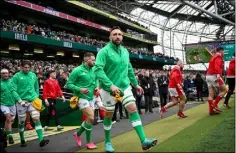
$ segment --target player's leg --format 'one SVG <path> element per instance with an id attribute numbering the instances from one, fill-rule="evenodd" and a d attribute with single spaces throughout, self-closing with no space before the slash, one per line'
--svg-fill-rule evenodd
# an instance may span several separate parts
<path id="1" fill-rule="evenodd" d="M 146 150 L 156 145 L 157 141 L 156 139 L 152 139 L 146 138 L 143 127 L 139 114 L 136 107 L 135 101 L 136 101 L 134 97 L 130 86 L 129 88 L 124 91 L 124 96 L 122 100 L 122 103 L 128 112 L 129 113 L 129 117 L 130 121 L 138 136 L 142 145 L 143 150 Z"/>
<path id="2" fill-rule="evenodd" d="M 59 121 L 56 107 L 56 99 L 48 99 L 49 103 L 51 106 L 51 114 L 54 118 L 56 126 L 57 126 L 57 130 L 59 131 L 63 129 L 65 129 L 60 125 Z"/>
<path id="3" fill-rule="evenodd" d="M 52 109 L 53 111 L 52 105 L 49 100 L 48 98 L 49 106 L 45 106 L 47 107 L 47 114 L 45 123 L 44 130 L 45 131 L 49 130 L 49 127 L 50 119 L 52 115 Z"/>
<path id="4" fill-rule="evenodd" d="M 183 113 L 184 109 L 187 99 L 185 94 L 183 90 L 178 88 L 176 88 L 176 89 L 178 96 L 178 100 L 177 98 L 179 105 L 179 110 L 177 114 L 177 116 L 181 117 L 182 118 L 186 118 L 187 116 Z"/>
<path id="5" fill-rule="evenodd" d="M 219 111 L 215 111 L 212 106 L 213 106 L 213 102 L 214 98 L 215 90 L 214 86 L 216 85 L 216 81 L 215 83 L 216 77 L 214 76 L 206 76 L 206 80 L 208 88 L 208 99 L 209 111 L 209 115 L 213 115 L 221 113 Z"/>
<path id="6" fill-rule="evenodd" d="M 16 114 L 16 106 L 14 105 L 15 106 L 10 106 L 10 116 L 11 114 L 10 119 L 11 122 L 10 125 L 12 131 L 12 125 L 14 122 L 14 121 Z M 14 142 L 13 137 L 9 135 L 10 137 L 9 138 L 9 142 L 10 144 L 14 144 Z M 12 136 L 12 132 L 11 130 L 11 134 Z"/>
<path id="7" fill-rule="evenodd" d="M 34 108 L 31 104 L 32 103 L 30 103 L 27 109 L 27 110 L 30 114 L 35 125 L 35 129 L 38 136 L 38 139 L 40 143 L 39 146 L 42 147 L 46 146 L 49 142 L 49 140 L 45 140 L 43 134 L 42 126 L 40 120 L 40 112 Z"/>
<path id="8" fill-rule="evenodd" d="M 212 106 L 214 110 L 215 109 L 217 111 L 222 111 L 218 108 L 218 104 L 224 96 L 226 94 L 227 90 L 224 82 L 222 78 L 220 78 L 220 79 L 216 81 L 215 87 L 219 88 L 220 93 L 218 94 L 214 101 Z"/>
<path id="9" fill-rule="evenodd" d="M 90 105 L 88 100 L 80 98 L 78 104 L 79 108 L 81 109 L 83 113 L 86 117 L 86 120 L 82 123 L 80 129 L 79 127 L 78 132 L 75 132 L 74 135 L 75 138 L 78 146 L 81 147 L 82 143 L 82 142 L 80 137 L 85 130 L 86 133 L 86 139 L 87 143 L 86 145 L 87 149 L 93 149 L 97 148 L 91 141 L 91 135 L 92 127 L 94 119 L 94 113 L 93 109 Z"/>
<path id="10" fill-rule="evenodd" d="M 186 96 L 184 95 L 180 95 L 179 98 L 179 110 L 177 114 L 177 116 L 181 117 L 182 118 L 186 118 L 187 116 L 183 113 L 185 105 L 186 100 Z"/>
<path id="11" fill-rule="evenodd" d="M 215 115 L 220 113 L 220 111 L 214 110 L 212 106 L 213 104 L 215 91 L 214 87 L 208 87 L 208 99 L 209 111 L 209 115 Z"/>
<path id="12" fill-rule="evenodd" d="M 103 125 L 105 136 L 105 148 L 107 152 L 114 152 L 114 150 L 111 143 L 111 134 L 110 136 L 112 125 L 112 121 L 113 113 L 115 109 L 115 102 L 113 98 L 110 94 L 110 93 L 102 89 L 101 92 L 100 92 L 103 103 L 105 113 L 103 121 Z"/>
<path id="13" fill-rule="evenodd" d="M 18 127 L 19 132 L 21 143 L 21 147 L 25 147 L 27 146 L 26 143 L 24 136 L 24 129 L 25 131 L 24 126 L 25 128 L 26 115 L 27 107 L 23 107 L 21 104 L 17 103 L 16 102 L 16 106 L 18 118 L 18 124 L 19 122 Z"/>
<path id="14" fill-rule="evenodd" d="M 93 105 L 94 111 L 94 125 L 99 124 L 97 123 L 101 122 L 101 118 L 103 120 L 100 115 L 100 110 L 104 111 L 104 107 L 102 102 L 100 96 L 96 97 L 94 99 L 94 107 Z"/>
<path id="15" fill-rule="evenodd" d="M 33 128 L 31 124 L 31 120 L 30 122 L 31 117 L 29 112 L 26 112 L 26 129 L 28 130 L 32 130 Z"/>
<path id="16" fill-rule="evenodd" d="M 6 117 L 5 124 L 5 128 L 7 135 L 9 144 L 14 144 L 14 141 L 12 135 L 12 124 L 14 121 L 15 116 L 16 112 L 15 106 L 5 106 L 1 105 L 1 109 L 4 114 Z"/>
<path id="17" fill-rule="evenodd" d="M 177 91 L 176 88 L 170 88 L 168 89 L 170 94 L 170 95 L 172 99 L 172 101 L 168 103 L 160 109 L 159 113 L 161 118 L 163 117 L 163 113 L 166 112 L 167 109 L 172 107 L 178 104 L 178 102 L 179 102 L 177 97 L 179 96 Z"/>
<path id="18" fill-rule="evenodd" d="M 235 89 L 235 78 L 227 78 L 228 84 L 228 90 L 227 94 L 225 98 L 224 105 L 227 107 L 225 108 L 229 108 L 227 109 L 231 108 L 228 103 L 229 100 Z"/>

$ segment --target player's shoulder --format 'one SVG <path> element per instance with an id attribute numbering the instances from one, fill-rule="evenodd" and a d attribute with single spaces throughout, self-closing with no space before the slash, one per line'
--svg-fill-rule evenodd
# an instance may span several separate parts
<path id="1" fill-rule="evenodd" d="M 128 53 L 129 55 L 129 52 L 125 47 L 121 45 L 120 47 L 122 51 Z"/>
<path id="2" fill-rule="evenodd" d="M 55 81 L 58 85 L 59 84 L 58 80 L 55 79 Z"/>
<path id="3" fill-rule="evenodd" d="M 36 73 L 32 71 L 27 72 L 31 75 L 36 76 Z"/>
<path id="4" fill-rule="evenodd" d="M 114 49 L 112 47 L 111 48 L 109 44 L 108 44 L 102 48 L 97 54 L 97 57 L 95 58 L 99 57 L 97 58 L 107 56 L 110 50 Z"/>
<path id="5" fill-rule="evenodd" d="M 100 56 L 106 54 L 109 49 L 104 47 L 104 48 L 101 49 L 97 54 L 97 56 Z"/>
<path id="6" fill-rule="evenodd" d="M 17 72 L 12 76 L 15 78 L 23 74 L 22 73 L 21 71 Z"/>
<path id="7" fill-rule="evenodd" d="M 216 59 L 223 59 L 223 57 L 219 54 L 217 53 L 211 58 Z"/>
<path id="8" fill-rule="evenodd" d="M 108 43 L 100 50 L 99 50 L 98 54 L 103 54 L 107 52 L 108 50 L 112 48 L 110 44 L 110 42 Z"/>
<path id="9" fill-rule="evenodd" d="M 46 83 L 50 82 L 50 79 L 49 78 L 45 80 L 44 83 Z"/>
<path id="10" fill-rule="evenodd" d="M 176 65 L 176 67 L 175 65 L 172 69 L 172 73 L 175 74 L 179 73 L 177 74 L 181 73 L 180 67 Z"/>
<path id="11" fill-rule="evenodd" d="M 176 65 L 172 68 L 172 70 L 176 70 L 180 71 L 180 67 Z"/>
<path id="12" fill-rule="evenodd" d="M 230 63 L 234 63 L 235 65 L 235 58 L 232 58 L 230 62 Z"/>
<path id="13" fill-rule="evenodd" d="M 37 79 L 37 76 L 35 72 L 31 71 L 28 72 L 29 76 L 31 76 L 33 78 Z"/>
<path id="14" fill-rule="evenodd" d="M 19 71 L 14 74 L 14 75 L 18 75 L 22 74 L 22 71 Z"/>
<path id="15" fill-rule="evenodd" d="M 77 72 L 81 70 L 82 68 L 82 64 L 78 66 L 71 71 L 73 72 Z"/>

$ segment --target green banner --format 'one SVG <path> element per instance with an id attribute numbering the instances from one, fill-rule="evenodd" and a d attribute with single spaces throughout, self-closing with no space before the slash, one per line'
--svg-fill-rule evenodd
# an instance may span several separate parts
<path id="1" fill-rule="evenodd" d="M 26 41 L 36 43 L 61 47 L 70 48 L 76 50 L 74 51 L 79 51 L 81 50 L 86 51 L 93 52 L 97 53 L 101 48 L 94 46 L 77 43 L 73 42 L 65 41 L 60 41 L 53 39 L 47 38 L 40 36 L 34 35 L 30 35 L 8 31 L 1 31 L 1 38 L 16 39 L 14 40 Z M 161 58 L 155 58 L 151 56 L 147 56 L 135 54 L 130 53 L 130 57 L 134 59 L 141 59 L 153 61 L 160 63 L 171 64 L 175 64 L 175 62 L 176 61 L 167 59 Z"/>
<path id="2" fill-rule="evenodd" d="M 232 44 L 224 44 L 220 46 L 224 48 L 224 60 L 228 61 L 231 60 L 233 55 L 235 51 L 235 43 L 230 43 Z"/>
<path id="3" fill-rule="evenodd" d="M 231 60 L 234 52 L 235 52 L 235 45 L 234 41 L 226 41 L 224 42 L 211 42 L 205 43 L 191 44 L 187 44 L 185 45 L 186 59 L 187 64 L 205 63 L 208 63 L 210 59 L 218 47 L 223 47 L 224 49 L 224 60 L 227 61 Z"/>

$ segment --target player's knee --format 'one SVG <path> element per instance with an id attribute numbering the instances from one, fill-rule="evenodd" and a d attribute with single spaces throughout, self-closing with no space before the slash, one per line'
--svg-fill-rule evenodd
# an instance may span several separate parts
<path id="1" fill-rule="evenodd" d="M 226 87 L 221 87 L 219 95 L 223 96 L 224 95 L 228 92 L 227 91 Z"/>
<path id="2" fill-rule="evenodd" d="M 171 101 L 175 104 L 178 104 L 180 101 L 179 97 L 178 99 L 177 97 L 174 101 L 174 99 Z"/>
<path id="3" fill-rule="evenodd" d="M 99 102 L 96 102 L 97 106 L 101 109 L 101 108 L 104 109 L 104 106 L 102 102 L 101 101 L 97 101 Z"/>
<path id="4" fill-rule="evenodd" d="M 187 99 L 188 98 L 184 95 L 180 96 L 180 101 L 184 101 L 184 103 Z"/>
<path id="5" fill-rule="evenodd" d="M 112 119 L 113 115 L 113 111 L 106 111 L 105 113 L 105 117 L 109 119 Z"/>
<path id="6" fill-rule="evenodd" d="M 91 115 L 87 117 L 87 122 L 88 122 L 92 124 L 94 121 L 94 115 Z"/>
<path id="7" fill-rule="evenodd" d="M 136 106 L 135 101 L 136 101 L 134 97 L 132 96 L 129 96 L 125 97 L 123 101 L 122 100 L 123 105 L 127 110 L 129 113 L 137 111 L 136 110 Z"/>
<path id="8" fill-rule="evenodd" d="M 177 105 L 180 101 L 178 97 L 172 97 L 172 101 L 173 105 Z"/>
<path id="9" fill-rule="evenodd" d="M 11 123 L 13 123 L 15 119 L 15 116 L 11 116 L 10 119 Z"/>
<path id="10" fill-rule="evenodd" d="M 33 117 L 35 118 L 32 117 L 33 122 L 35 123 L 41 120 L 40 119 L 39 117 Z"/>
<path id="11" fill-rule="evenodd" d="M 105 114 L 105 118 L 106 117 L 110 119 L 112 119 L 114 110 L 115 110 L 115 105 L 108 105 L 110 106 L 104 105 Z"/>
<path id="12" fill-rule="evenodd" d="M 5 122 L 9 124 L 10 122 L 11 124 L 11 116 L 10 115 L 6 115 L 6 119 Z"/>
<path id="13" fill-rule="evenodd" d="M 30 114 L 34 122 L 36 122 L 40 121 L 40 113 L 37 111 L 35 110 L 30 113 Z"/>
<path id="14" fill-rule="evenodd" d="M 137 110 L 135 103 L 136 102 L 131 102 L 125 106 L 126 110 L 130 113 L 136 112 Z"/>
<path id="15" fill-rule="evenodd" d="M 18 115 L 18 120 L 19 124 L 24 124 L 26 119 L 26 114 L 22 114 L 24 115 Z"/>

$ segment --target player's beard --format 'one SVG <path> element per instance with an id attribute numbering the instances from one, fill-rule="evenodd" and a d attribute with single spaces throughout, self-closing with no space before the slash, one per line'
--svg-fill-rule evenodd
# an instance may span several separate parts
<path id="1" fill-rule="evenodd" d="M 122 41 L 120 39 L 118 43 L 117 41 L 118 40 L 114 40 L 112 41 L 113 43 L 114 44 L 118 46 L 122 44 Z"/>
<path id="2" fill-rule="evenodd" d="M 94 64 L 88 63 L 88 65 L 91 69 L 94 65 Z"/>
<path id="3" fill-rule="evenodd" d="M 23 73 L 26 74 L 30 73 L 29 72 L 29 70 L 24 71 L 23 69 Z"/>

